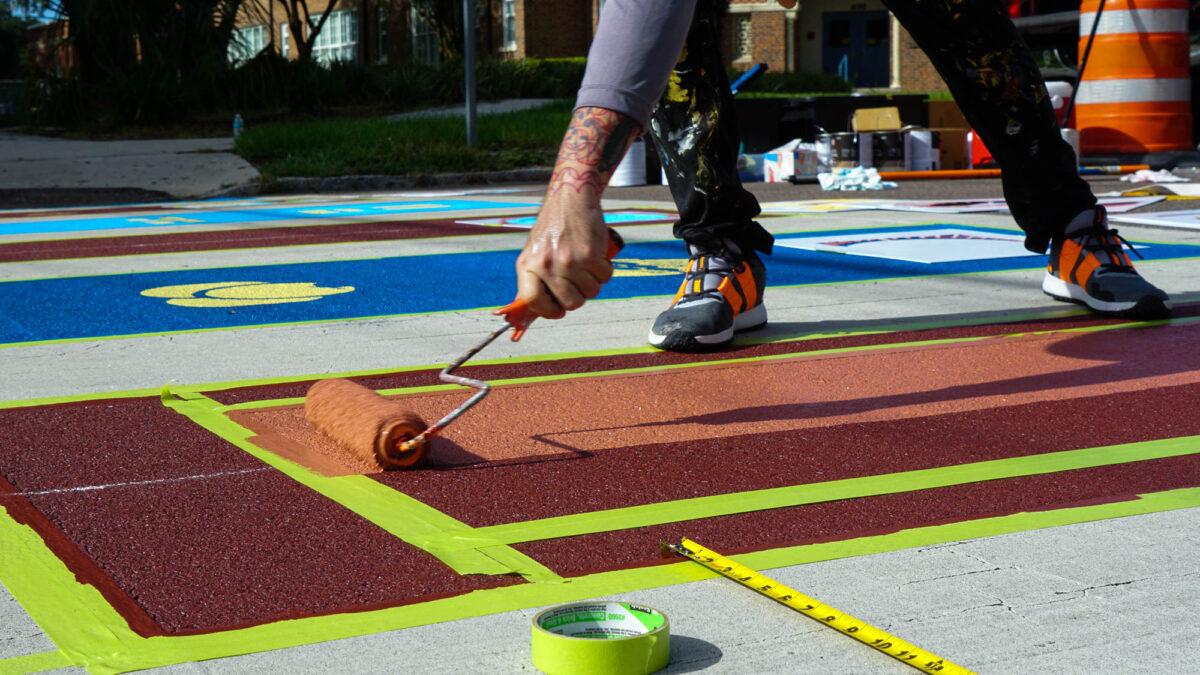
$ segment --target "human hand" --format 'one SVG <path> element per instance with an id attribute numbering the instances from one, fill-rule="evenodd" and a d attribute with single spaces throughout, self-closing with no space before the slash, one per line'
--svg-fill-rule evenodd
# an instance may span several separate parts
<path id="1" fill-rule="evenodd" d="M 549 195 L 542 207 L 517 262 L 518 297 L 538 316 L 554 319 L 563 317 L 566 312 L 581 307 L 587 299 L 596 298 L 603 284 L 612 277 L 613 267 L 607 256 L 609 240 L 598 198 L 571 189 Z"/>
<path id="2" fill-rule="evenodd" d="M 608 257 L 609 239 L 600 204 L 601 194 L 629 146 L 642 130 L 631 118 L 615 111 L 592 107 L 581 107 L 574 112 L 560 148 L 545 200 L 516 264 L 518 296 L 534 314 L 548 318 L 560 318 L 599 294 L 601 286 L 611 278 L 613 269 Z"/>

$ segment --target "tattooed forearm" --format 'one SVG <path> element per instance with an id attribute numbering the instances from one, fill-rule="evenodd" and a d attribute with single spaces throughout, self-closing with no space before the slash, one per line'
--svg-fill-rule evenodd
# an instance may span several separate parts
<path id="1" fill-rule="evenodd" d="M 575 111 L 560 148 L 550 186 L 551 192 L 556 192 L 568 187 L 577 192 L 589 186 L 599 195 L 631 143 L 641 132 L 639 125 L 627 116 L 607 109 L 591 107 L 584 107 Z"/>

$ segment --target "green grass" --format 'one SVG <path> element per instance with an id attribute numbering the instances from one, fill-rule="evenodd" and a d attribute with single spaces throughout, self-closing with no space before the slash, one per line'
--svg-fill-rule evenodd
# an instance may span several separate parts
<path id="1" fill-rule="evenodd" d="M 524 167 L 552 165 L 570 117 L 573 101 L 562 100 L 536 109 L 478 117 L 476 148 L 466 148 L 465 121 L 460 117 L 385 119 L 340 118 L 314 121 L 274 123 L 255 125 L 248 121 L 246 129 L 236 143 L 235 151 L 256 166 L 264 177 L 309 176 L 313 177 L 372 174 L 397 175 L 500 170 Z"/>

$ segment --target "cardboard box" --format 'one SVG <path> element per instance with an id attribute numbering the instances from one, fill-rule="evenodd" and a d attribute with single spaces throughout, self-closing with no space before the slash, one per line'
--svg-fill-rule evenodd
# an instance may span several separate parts
<path id="1" fill-rule="evenodd" d="M 793 177 L 813 177 L 818 173 L 817 150 L 816 144 L 802 142 L 797 138 L 782 146 L 771 150 L 763 154 L 763 181 L 768 182 L 784 182 Z"/>
<path id="2" fill-rule="evenodd" d="M 952 100 L 944 100 L 940 101 L 927 101 L 928 123 L 928 128 L 932 129 L 957 128 L 970 128 L 969 124 L 965 119 L 956 103 Z"/>
<path id="3" fill-rule="evenodd" d="M 944 128 L 931 130 L 939 132 L 941 147 L 941 170 L 956 170 L 972 168 L 971 157 L 971 144 L 968 135 L 971 130 L 962 128 Z"/>
<path id="4" fill-rule="evenodd" d="M 858 132 L 887 131 L 894 131 L 903 128 L 898 107 L 862 108 L 854 111 L 851 122 L 852 130 Z"/>

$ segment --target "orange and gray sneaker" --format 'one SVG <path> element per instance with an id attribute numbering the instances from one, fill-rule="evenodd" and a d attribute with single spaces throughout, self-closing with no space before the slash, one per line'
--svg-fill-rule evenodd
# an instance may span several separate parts
<path id="1" fill-rule="evenodd" d="M 690 261 L 685 278 L 670 307 L 658 316 L 649 335 L 650 345 L 666 350 L 689 352 L 715 348 L 730 343 L 735 333 L 759 328 L 767 323 L 767 315 L 762 296 L 765 284 L 764 265 L 753 250 L 745 252 L 728 239 L 723 238 L 710 245 L 689 244 Z"/>
<path id="2" fill-rule="evenodd" d="M 1043 282 L 1043 292 L 1057 300 L 1081 304 L 1102 315 L 1138 319 L 1157 319 L 1170 317 L 1172 305 L 1166 293 L 1148 282 L 1137 273 L 1124 249 L 1128 248 L 1141 257 L 1133 246 L 1108 225 L 1105 208 L 1096 205 L 1093 215 L 1084 212 L 1085 221 L 1071 223 L 1064 235 L 1055 239 L 1051 246 L 1048 270 Z"/>

